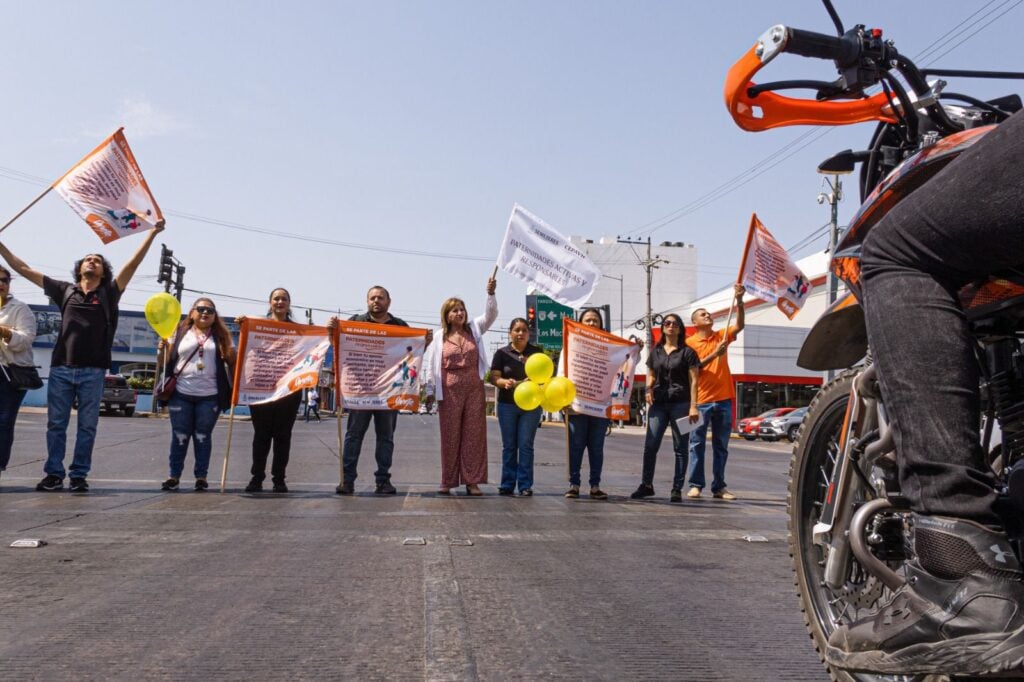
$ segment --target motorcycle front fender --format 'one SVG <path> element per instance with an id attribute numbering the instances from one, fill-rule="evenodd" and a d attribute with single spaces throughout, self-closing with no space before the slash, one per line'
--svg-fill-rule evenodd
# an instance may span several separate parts
<path id="1" fill-rule="evenodd" d="M 836 301 L 816 322 L 803 342 L 796 364 L 802 368 L 814 371 L 841 370 L 854 366 L 867 354 L 868 345 L 864 312 L 859 302 L 852 293 L 847 293 Z"/>

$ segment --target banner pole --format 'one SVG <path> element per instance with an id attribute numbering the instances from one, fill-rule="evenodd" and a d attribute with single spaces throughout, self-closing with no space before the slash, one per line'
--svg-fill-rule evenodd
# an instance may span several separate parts
<path id="1" fill-rule="evenodd" d="M 36 198 L 0 228 L 0 233 L 7 228 L 49 193 L 53 188 L 51 185 Z"/>
<path id="2" fill-rule="evenodd" d="M 567 480 L 571 480 L 571 474 L 570 470 L 571 462 L 571 443 L 569 421 L 569 413 L 568 408 L 564 408 L 560 411 L 563 416 L 563 420 L 565 432 L 566 452 L 566 472 Z"/>
<path id="3" fill-rule="evenodd" d="M 232 436 L 234 416 L 235 404 L 233 403 L 230 410 L 229 417 L 229 424 L 227 437 L 226 448 L 223 460 L 220 492 L 224 493 L 226 489 L 226 481 L 229 457 Z"/>
<path id="4" fill-rule="evenodd" d="M 339 471 L 339 484 L 344 484 L 343 440 L 341 422 L 344 410 L 341 405 L 341 395 L 337 396 L 338 402 L 336 406 L 337 439 L 338 447 Z"/>

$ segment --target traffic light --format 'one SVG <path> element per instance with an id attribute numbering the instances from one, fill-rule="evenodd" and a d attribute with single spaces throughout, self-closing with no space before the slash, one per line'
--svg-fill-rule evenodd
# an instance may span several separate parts
<path id="1" fill-rule="evenodd" d="M 184 285 L 184 279 L 185 267 L 178 264 L 176 276 L 175 287 L 176 291 L 175 295 L 179 302 L 181 301 Z"/>
<path id="2" fill-rule="evenodd" d="M 165 290 L 169 290 L 170 285 L 172 281 L 173 271 L 173 251 L 162 244 L 158 276 L 157 283 L 166 283 Z"/>
<path id="3" fill-rule="evenodd" d="M 536 327 L 536 309 L 533 307 L 527 307 L 527 318 L 528 326 L 532 329 Z"/>

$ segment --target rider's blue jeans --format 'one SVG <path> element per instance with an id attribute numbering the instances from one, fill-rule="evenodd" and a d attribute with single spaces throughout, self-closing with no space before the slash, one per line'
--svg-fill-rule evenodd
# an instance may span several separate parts
<path id="1" fill-rule="evenodd" d="M 884 401 L 894 424 L 902 492 L 918 513 L 958 516 L 985 524 L 998 524 L 994 508 L 993 478 L 979 443 L 979 370 L 966 319 L 955 292 L 963 285 L 995 270 L 1024 264 L 1024 118 L 1020 111 L 937 173 L 934 178 L 892 209 L 867 236 L 861 257 L 867 327 L 873 357 L 878 366 Z"/>

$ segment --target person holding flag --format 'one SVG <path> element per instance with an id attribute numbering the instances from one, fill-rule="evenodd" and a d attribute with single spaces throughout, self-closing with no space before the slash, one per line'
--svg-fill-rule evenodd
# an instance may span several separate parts
<path id="1" fill-rule="evenodd" d="M 120 299 L 157 235 L 165 229 L 162 218 L 146 235 L 143 242 L 115 278 L 110 262 L 100 254 L 89 254 L 77 261 L 72 269 L 73 282 L 55 280 L 31 268 L 4 245 L 0 243 L 0 255 L 21 276 L 40 287 L 61 308 L 61 328 L 54 346 L 47 390 L 48 413 L 47 436 L 47 458 L 44 468 L 45 476 L 36 487 L 40 491 L 63 490 L 65 474 L 70 474 L 70 491 L 88 492 L 87 474 L 89 474 L 106 373 L 111 365 L 111 352 L 118 321 Z M 78 400 L 76 439 L 72 465 L 65 471 L 66 440 L 72 405 Z"/>
<path id="2" fill-rule="evenodd" d="M 442 478 L 438 494 L 449 495 L 452 488 L 464 483 L 469 496 L 482 496 L 479 485 L 487 482 L 486 412 L 483 379 L 489 367 L 482 338 L 497 318 L 498 312 L 495 295 L 496 281 L 492 276 L 487 283 L 487 297 L 483 314 L 470 321 L 463 300 L 453 297 L 445 301 L 441 309 L 441 327 L 434 336 L 436 342 L 428 346 L 424 359 L 428 405 L 437 399 L 441 440 Z"/>
<path id="3" fill-rule="evenodd" d="M 736 310 L 736 322 L 719 331 L 713 329 L 714 320 L 708 310 L 700 308 L 692 312 L 691 319 L 697 331 L 686 339 L 686 344 L 695 351 L 700 361 L 697 396 L 698 408 L 702 418 L 701 425 L 691 431 L 688 475 L 690 487 L 687 498 L 699 498 L 706 481 L 704 464 L 707 430 L 709 423 L 712 429 L 713 477 L 711 490 L 715 499 L 735 500 L 736 496 L 726 489 L 725 469 L 733 420 L 734 385 L 728 362 L 728 347 L 743 329 L 745 320 L 743 300 L 746 288 L 738 282 L 733 288 Z"/>

